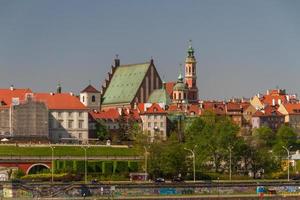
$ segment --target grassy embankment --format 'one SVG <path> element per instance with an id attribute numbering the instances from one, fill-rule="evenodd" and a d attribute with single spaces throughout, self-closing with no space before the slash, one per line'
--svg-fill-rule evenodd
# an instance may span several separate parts
<path id="1" fill-rule="evenodd" d="M 7 146 L 1 145 L 0 148 L 0 156 L 51 156 L 51 151 L 50 147 L 27 147 Z M 121 148 L 113 147 L 105 147 L 101 146 L 101 147 L 92 146 L 87 149 L 87 152 L 88 156 L 137 156 L 139 155 L 136 149 L 132 148 L 125 148 L 119 147 Z M 84 156 L 84 149 L 80 148 L 80 146 L 55 146 L 54 152 L 54 156 Z"/>

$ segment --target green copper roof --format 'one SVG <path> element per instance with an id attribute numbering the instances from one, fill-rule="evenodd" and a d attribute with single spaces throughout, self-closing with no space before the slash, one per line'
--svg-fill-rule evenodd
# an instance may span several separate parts
<path id="1" fill-rule="evenodd" d="M 102 104 L 104 105 L 108 104 L 129 103 L 133 100 L 150 66 L 150 63 L 141 63 L 143 64 L 122 65 L 118 67 L 117 68 L 103 97 L 103 101 Z"/>
<path id="2" fill-rule="evenodd" d="M 166 103 L 164 104 L 169 105 L 171 102 L 171 100 L 166 90 L 164 89 L 157 89 L 153 91 L 150 96 L 148 100 L 149 103 Z"/>

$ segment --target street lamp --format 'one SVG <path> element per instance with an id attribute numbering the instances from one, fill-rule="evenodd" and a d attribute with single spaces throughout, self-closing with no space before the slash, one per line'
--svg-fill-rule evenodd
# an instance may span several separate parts
<path id="1" fill-rule="evenodd" d="M 228 147 L 229 151 L 229 158 L 230 156 L 229 165 L 229 178 L 231 182 L 232 179 L 232 151 L 233 147 L 231 146 Z"/>
<path id="2" fill-rule="evenodd" d="M 144 146 L 145 154 L 145 182 L 147 179 L 147 164 L 148 162 L 147 163 L 148 159 L 148 155 L 147 157 L 148 152 L 146 146 Z"/>
<path id="3" fill-rule="evenodd" d="M 183 148 L 186 150 L 190 152 L 191 152 L 193 160 L 193 175 L 194 183 L 196 181 L 196 177 L 195 172 L 196 171 L 195 166 L 195 148 L 198 146 L 196 145 L 195 144 L 194 149 Z"/>
<path id="4" fill-rule="evenodd" d="M 288 182 L 290 180 L 290 176 L 289 167 L 289 163 L 290 153 L 289 149 L 293 147 L 291 146 L 288 147 L 288 148 L 284 146 L 281 147 L 287 151 L 288 159 Z"/>
<path id="5" fill-rule="evenodd" d="M 50 146 L 51 150 L 51 183 L 53 183 L 54 179 L 54 151 L 55 147 L 54 146 Z"/>
<path id="6" fill-rule="evenodd" d="M 87 148 L 89 148 L 89 146 L 81 146 L 82 149 L 84 149 L 85 157 L 84 161 L 85 159 L 85 184 L 87 184 Z"/>

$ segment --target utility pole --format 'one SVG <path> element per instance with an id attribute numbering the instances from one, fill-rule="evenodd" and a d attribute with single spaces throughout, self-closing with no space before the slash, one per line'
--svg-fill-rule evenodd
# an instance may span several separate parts
<path id="1" fill-rule="evenodd" d="M 51 150 L 51 181 L 52 185 L 54 181 L 54 151 L 55 147 L 54 146 L 50 146 Z"/>
<path id="2" fill-rule="evenodd" d="M 193 179 L 195 183 L 196 181 L 196 177 L 195 170 L 196 172 L 195 165 L 195 148 L 198 146 L 196 145 L 195 144 L 194 149 L 183 148 L 186 150 L 190 152 L 191 152 L 193 161 Z"/>
<path id="3" fill-rule="evenodd" d="M 148 158 L 148 152 L 146 146 L 144 146 L 145 154 L 145 182 L 147 179 L 147 172 Z"/>
<path id="4" fill-rule="evenodd" d="M 233 147 L 231 146 L 228 147 L 229 151 L 229 155 L 230 159 L 229 162 L 229 179 L 231 182 L 232 178 L 232 151 Z"/>
<path id="5" fill-rule="evenodd" d="M 84 149 L 84 153 L 85 167 L 85 184 L 87 184 L 87 148 L 89 148 L 89 146 L 81 146 L 82 149 Z"/>
<path id="6" fill-rule="evenodd" d="M 288 147 L 288 148 L 284 146 L 281 147 L 287 151 L 288 159 L 288 178 L 287 178 L 289 182 L 290 178 L 290 172 L 289 168 L 290 162 L 290 153 L 289 149 L 293 147 L 291 146 Z"/>

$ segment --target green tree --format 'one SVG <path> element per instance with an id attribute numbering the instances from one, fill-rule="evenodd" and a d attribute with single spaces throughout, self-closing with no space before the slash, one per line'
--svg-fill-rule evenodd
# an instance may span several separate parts
<path id="1" fill-rule="evenodd" d="M 104 141 L 102 140 L 107 140 L 109 137 L 109 133 L 106 126 L 103 121 L 99 120 L 96 123 L 96 134 L 99 139 L 99 140 Z"/>
<path id="2" fill-rule="evenodd" d="M 258 148 L 272 148 L 275 142 L 276 136 L 270 128 L 265 126 L 263 126 L 259 128 L 253 130 L 253 138 L 252 142 L 254 146 L 256 146 Z"/>
<path id="3" fill-rule="evenodd" d="M 273 147 L 273 151 L 278 155 L 281 156 L 285 155 L 285 151 L 283 148 L 283 146 L 287 148 L 296 149 L 298 148 L 298 143 L 297 134 L 294 130 L 294 129 L 286 125 L 282 125 L 278 130 L 276 135 L 276 139 L 275 143 Z"/>
<path id="4" fill-rule="evenodd" d="M 222 165 L 222 161 L 228 160 L 229 152 L 229 147 L 235 149 L 235 146 L 239 143 L 241 139 L 236 136 L 240 128 L 234 124 L 229 118 L 217 116 L 210 112 L 206 112 L 203 117 L 195 118 L 194 120 L 187 129 L 186 134 L 187 141 L 186 142 L 186 146 L 192 146 L 197 145 L 197 152 L 198 158 L 196 158 L 197 162 L 197 166 L 206 165 L 208 163 L 212 163 L 212 166 L 207 166 L 213 168 L 214 168 L 215 172 L 223 171 Z M 236 154 L 231 155 L 235 156 Z"/>

